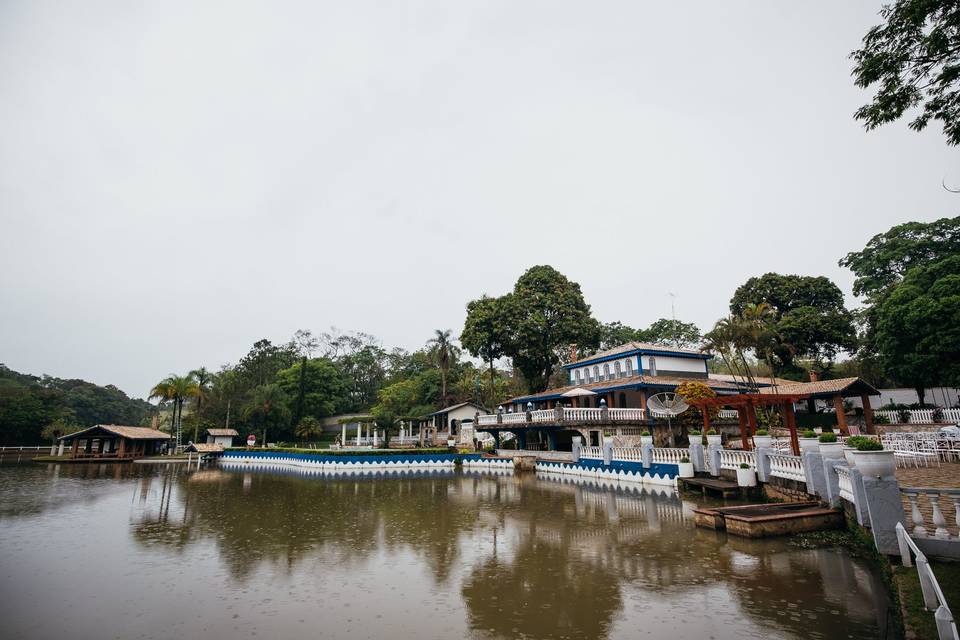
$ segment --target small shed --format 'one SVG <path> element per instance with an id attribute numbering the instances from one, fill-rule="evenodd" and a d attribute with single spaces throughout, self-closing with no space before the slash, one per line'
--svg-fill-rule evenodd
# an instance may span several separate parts
<path id="1" fill-rule="evenodd" d="M 161 454 L 169 445 L 172 439 L 171 434 L 146 427 L 110 425 L 96 425 L 88 428 L 59 438 L 61 454 L 65 444 L 71 443 L 70 458 L 75 459 L 91 458 L 96 459 L 130 459 Z"/>
<path id="2" fill-rule="evenodd" d="M 219 445 L 224 448 L 228 448 L 233 446 L 233 440 L 235 437 L 239 437 L 239 433 L 234 429 L 230 428 L 212 428 L 206 430 L 206 443 Z"/>

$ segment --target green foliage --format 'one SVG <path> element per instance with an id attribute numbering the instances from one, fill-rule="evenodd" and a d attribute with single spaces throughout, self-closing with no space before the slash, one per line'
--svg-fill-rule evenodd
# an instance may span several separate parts
<path id="1" fill-rule="evenodd" d="M 301 415 L 319 419 L 333 415 L 343 408 L 346 392 L 346 383 L 344 377 L 333 362 L 326 358 L 315 358 L 313 359 L 303 359 L 287 369 L 279 371 L 276 375 L 276 383 L 288 398 L 295 399 L 302 395 L 302 404 Z"/>
<path id="2" fill-rule="evenodd" d="M 758 429 L 755 433 L 756 436 L 765 436 L 769 435 L 769 432 L 765 429 Z"/>
<path id="3" fill-rule="evenodd" d="M 591 315 L 589 305 L 585 302 L 579 285 L 571 281 L 550 266 L 534 266 L 519 278 L 511 293 L 491 301 L 485 297 L 468 304 L 468 317 L 461 339 L 469 352 L 479 354 L 482 347 L 488 349 L 487 353 L 499 353 L 512 358 L 514 366 L 522 372 L 531 393 L 546 389 L 555 371 L 567 356 L 570 345 L 576 345 L 585 350 L 593 349 L 599 344 L 600 326 Z M 490 314 L 497 314 L 500 320 L 493 320 Z"/>
<path id="4" fill-rule="evenodd" d="M 960 386 L 960 253 L 927 265 L 916 266 L 908 271 L 901 282 L 875 306 L 875 343 L 886 368 L 897 379 L 916 388 L 920 388 L 937 383 L 950 386 Z"/>
<path id="5" fill-rule="evenodd" d="M 710 436 L 714 436 L 718 434 L 717 433 L 716 429 L 710 428 L 706 433 L 706 435 Z"/>
<path id="6" fill-rule="evenodd" d="M 138 425 L 148 422 L 154 407 L 144 400 L 130 398 L 123 392 L 112 385 L 100 386 L 83 380 L 33 376 L 16 372 L 0 364 L 0 445 L 35 445 L 49 439 L 41 434 L 45 426 L 57 423 L 87 427 L 96 424 L 115 424 Z"/>
<path id="7" fill-rule="evenodd" d="M 846 444 L 848 446 L 854 448 L 858 451 L 876 451 L 883 450 L 883 447 L 879 440 L 863 436 L 852 436 L 847 439 Z"/>
<path id="8" fill-rule="evenodd" d="M 676 346 L 680 348 L 697 348 L 703 338 L 698 327 L 694 324 L 671 319 L 660 318 L 645 329 L 635 329 L 619 322 L 613 322 L 600 325 L 599 330 L 599 349 L 609 349 L 633 341 Z"/>
<path id="9" fill-rule="evenodd" d="M 700 430 L 694 429 L 690 429 L 692 430 L 688 430 L 688 436 L 702 436 L 702 432 Z"/>
<path id="10" fill-rule="evenodd" d="M 749 464 L 745 463 L 740 463 L 739 468 L 742 469 L 747 470 L 751 468 Z"/>
<path id="11" fill-rule="evenodd" d="M 680 459 L 680 463 L 685 464 L 686 464 L 690 463 L 690 459 L 687 457 L 685 456 Z"/>
<path id="12" fill-rule="evenodd" d="M 875 235 L 861 251 L 848 253 L 838 264 L 850 269 L 856 276 L 853 287 L 853 294 L 866 297 L 873 304 L 914 267 L 928 265 L 948 257 L 960 254 L 960 216 L 952 218 L 942 218 L 931 223 L 909 222 L 894 226 L 884 233 Z"/>
<path id="13" fill-rule="evenodd" d="M 921 131 L 933 120 L 940 121 L 949 145 L 960 144 L 960 22 L 960 6 L 954 0 L 898 0 L 881 8 L 880 14 L 885 22 L 871 28 L 863 38 L 862 47 L 850 54 L 856 65 L 852 73 L 857 86 L 866 89 L 876 84 L 879 88 L 872 101 L 858 109 L 854 115 L 869 130 L 898 119 L 908 112 L 918 112 L 908 125 L 912 130 Z"/>
<path id="14" fill-rule="evenodd" d="M 296 426 L 294 432 L 298 439 L 305 441 L 313 440 L 320 437 L 322 433 L 322 424 L 314 417 L 309 415 L 302 418 Z"/>
<path id="15" fill-rule="evenodd" d="M 769 316 L 762 319 L 769 324 L 764 340 L 748 345 L 757 351 L 758 357 L 774 360 L 780 369 L 792 369 L 795 357 L 810 357 L 822 368 L 832 362 L 840 350 L 852 350 L 856 345 L 856 335 L 852 314 L 845 308 L 843 295 L 840 289 L 826 277 L 817 277 L 768 273 L 760 277 L 751 278 L 737 289 L 730 303 L 731 314 L 743 320 L 752 308 L 755 312 L 759 305 L 766 305 L 765 310 Z"/>
<path id="16" fill-rule="evenodd" d="M 820 443 L 826 443 L 824 444 L 832 443 L 836 443 L 838 439 L 837 438 L 836 434 L 832 433 L 833 432 L 827 433 L 825 432 L 820 435 L 818 439 Z"/>
<path id="17" fill-rule="evenodd" d="M 807 438 L 812 438 L 816 437 L 816 433 L 812 430 L 809 429 L 804 431 L 803 430 L 802 437 Z"/>
<path id="18" fill-rule="evenodd" d="M 644 430 L 641 432 L 641 436 L 646 437 L 652 436 L 651 435 L 650 431 L 646 430 Z"/>

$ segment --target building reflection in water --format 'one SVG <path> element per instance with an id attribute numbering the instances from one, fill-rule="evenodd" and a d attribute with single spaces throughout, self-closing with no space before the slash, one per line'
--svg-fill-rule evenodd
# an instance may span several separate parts
<path id="1" fill-rule="evenodd" d="M 709 634 L 717 623 L 696 610 L 700 603 L 724 603 L 722 623 L 799 637 L 876 637 L 886 618 L 886 593 L 874 572 L 836 549 L 800 550 L 781 541 L 752 541 L 692 527 L 691 505 L 669 490 L 622 485 L 603 486 L 566 476 L 540 477 L 481 472 L 439 471 L 377 477 L 345 474 L 328 478 L 304 477 L 295 470 L 285 474 L 211 469 L 191 472 L 173 469 L 144 477 L 138 481 L 132 535 L 143 546 L 181 551 L 193 543 L 212 542 L 234 580 L 243 582 L 264 571 L 292 572 L 303 562 L 318 562 L 325 572 L 378 571 L 375 558 L 410 556 L 426 568 L 435 586 L 460 595 L 471 630 L 494 637 L 607 637 L 624 624 L 637 628 L 658 619 L 703 617 L 702 632 Z"/>

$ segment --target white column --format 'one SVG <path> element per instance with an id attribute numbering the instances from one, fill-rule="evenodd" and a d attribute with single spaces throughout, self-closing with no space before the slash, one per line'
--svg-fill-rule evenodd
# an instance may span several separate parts
<path id="1" fill-rule="evenodd" d="M 347 434 L 346 425 L 345 422 L 342 426 L 341 446 L 346 446 L 347 442 Z"/>
<path id="2" fill-rule="evenodd" d="M 357 431 L 356 442 L 357 446 L 360 446 L 362 424 L 358 422 L 357 427 Z"/>
<path id="3" fill-rule="evenodd" d="M 61 440 L 59 444 L 58 453 L 60 456 L 64 455 L 64 450 L 65 442 Z"/>
<path id="4" fill-rule="evenodd" d="M 373 447 L 376 448 L 378 447 L 378 436 L 377 431 L 378 430 L 374 429 L 373 434 Z"/>

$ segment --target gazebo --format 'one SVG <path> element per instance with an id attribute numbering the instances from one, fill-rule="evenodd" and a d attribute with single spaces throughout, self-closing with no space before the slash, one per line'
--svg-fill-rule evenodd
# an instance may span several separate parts
<path id="1" fill-rule="evenodd" d="M 72 442 L 70 457 L 74 459 L 90 458 L 123 460 L 158 454 L 171 442 L 171 434 L 145 427 L 109 425 L 96 425 L 86 429 L 60 437 L 61 451 L 65 443 Z M 83 442 L 83 449 L 79 448 Z"/>

